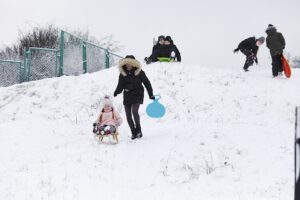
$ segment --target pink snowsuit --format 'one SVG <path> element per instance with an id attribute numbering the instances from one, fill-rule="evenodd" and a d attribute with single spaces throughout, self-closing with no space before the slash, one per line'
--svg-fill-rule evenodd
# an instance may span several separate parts
<path id="1" fill-rule="evenodd" d="M 98 130 L 102 131 L 107 130 L 109 130 L 110 133 L 115 132 L 117 127 L 121 125 L 123 121 L 120 115 L 119 114 L 113 107 L 105 106 L 97 119 L 95 123 L 97 123 L 98 127 Z M 107 128 L 108 127 L 110 128 Z"/>

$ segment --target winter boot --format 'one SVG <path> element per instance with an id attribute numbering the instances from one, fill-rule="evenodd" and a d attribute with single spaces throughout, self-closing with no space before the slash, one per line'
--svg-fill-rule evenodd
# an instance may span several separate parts
<path id="1" fill-rule="evenodd" d="M 109 126 L 106 126 L 104 129 L 104 134 L 107 135 L 111 134 L 111 131 Z"/>
<path id="2" fill-rule="evenodd" d="M 132 130 L 131 131 L 132 134 L 131 139 L 133 140 L 137 138 L 136 130 L 134 129 Z"/>
<path id="3" fill-rule="evenodd" d="M 141 138 L 143 136 L 142 133 L 142 132 L 140 128 L 136 128 L 136 138 Z"/>
<path id="4" fill-rule="evenodd" d="M 172 62 L 173 61 L 174 63 L 176 56 L 176 55 L 174 51 L 172 51 L 171 54 L 170 58 Z"/>
<path id="5" fill-rule="evenodd" d="M 96 133 L 98 132 L 98 128 L 96 123 L 93 123 L 93 133 L 97 134 Z"/>
<path id="6" fill-rule="evenodd" d="M 152 60 L 151 58 L 145 57 L 145 59 L 144 59 L 146 63 L 147 64 L 151 64 Z"/>

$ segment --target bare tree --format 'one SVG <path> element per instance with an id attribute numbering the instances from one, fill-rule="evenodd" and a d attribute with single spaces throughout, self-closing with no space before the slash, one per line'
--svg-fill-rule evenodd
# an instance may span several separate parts
<path id="1" fill-rule="evenodd" d="M 25 32 L 19 31 L 19 35 L 18 40 L 16 44 L 11 46 L 12 47 L 7 46 L 0 50 L 0 59 L 22 59 L 24 50 L 24 48 L 35 47 L 41 48 L 45 48 L 58 49 L 60 40 L 60 28 L 52 24 L 49 25 L 41 26 L 38 25 L 32 28 L 29 32 Z M 114 40 L 112 35 L 103 38 L 99 40 L 95 37 L 90 35 L 88 30 L 76 29 L 78 30 L 73 30 L 67 32 L 69 32 L 84 40 L 106 48 L 112 52 L 118 52 L 122 47 L 119 42 Z"/>

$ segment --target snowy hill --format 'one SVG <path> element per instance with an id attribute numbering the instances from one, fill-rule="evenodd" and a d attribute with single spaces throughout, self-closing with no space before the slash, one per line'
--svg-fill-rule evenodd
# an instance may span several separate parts
<path id="1" fill-rule="evenodd" d="M 157 64 L 143 67 L 152 84 L 155 93 L 162 96 L 161 102 L 166 106 L 167 115 L 159 120 L 148 118 L 145 113 L 145 106 L 152 101 L 146 98 L 140 110 L 144 138 L 138 140 L 130 141 L 129 130 L 122 105 L 122 95 L 117 96 L 114 100 L 115 107 L 121 112 L 124 122 L 120 129 L 120 144 L 114 145 L 107 141 L 102 144 L 95 140 L 91 131 L 91 125 L 101 109 L 101 97 L 105 94 L 112 94 L 117 84 L 118 70 L 114 68 L 92 74 L 88 74 L 77 77 L 66 77 L 42 80 L 0 89 L 0 199 L 10 200 L 23 199 L 35 200 L 40 199 L 62 199 L 81 200 L 91 199 L 142 200 L 164 199 L 193 200 L 206 199 L 213 200 L 228 199 L 233 200 L 237 199 L 286 200 L 293 198 L 293 162 L 294 110 L 296 105 L 300 105 L 300 70 L 294 70 L 291 79 L 279 78 L 275 79 L 271 78 L 271 69 L 267 67 L 252 67 L 250 73 L 244 73 L 240 69 L 222 68 L 210 68 L 197 65 L 171 64 Z"/>

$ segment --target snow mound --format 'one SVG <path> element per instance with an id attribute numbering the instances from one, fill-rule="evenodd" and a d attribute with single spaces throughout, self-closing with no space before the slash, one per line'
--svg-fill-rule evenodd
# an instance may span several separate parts
<path id="1" fill-rule="evenodd" d="M 93 137 L 91 125 L 101 110 L 101 98 L 106 94 L 112 94 L 117 84 L 118 72 L 116 67 L 96 73 L 83 75 L 76 77 L 63 77 L 31 82 L 0 89 L 0 199 L 73 199 L 119 199 L 126 200 L 145 199 L 193 199 L 244 199 L 293 199 L 293 160 L 294 114 L 295 106 L 300 104 L 300 71 L 295 69 L 290 79 L 282 78 L 271 78 L 271 69 L 267 67 L 253 67 L 246 73 L 240 69 L 228 68 L 224 69 L 176 63 L 156 64 L 143 67 L 151 82 L 155 93 L 162 96 L 160 102 L 166 106 L 166 115 L 161 119 L 151 119 L 145 115 L 146 105 L 151 102 L 145 92 L 145 103 L 140 107 L 140 112 L 144 137 L 139 140 L 130 141 L 130 133 L 122 106 L 122 94 L 114 98 L 114 104 L 125 121 L 120 128 L 120 143 L 114 146 L 108 139 L 102 144 Z"/>

